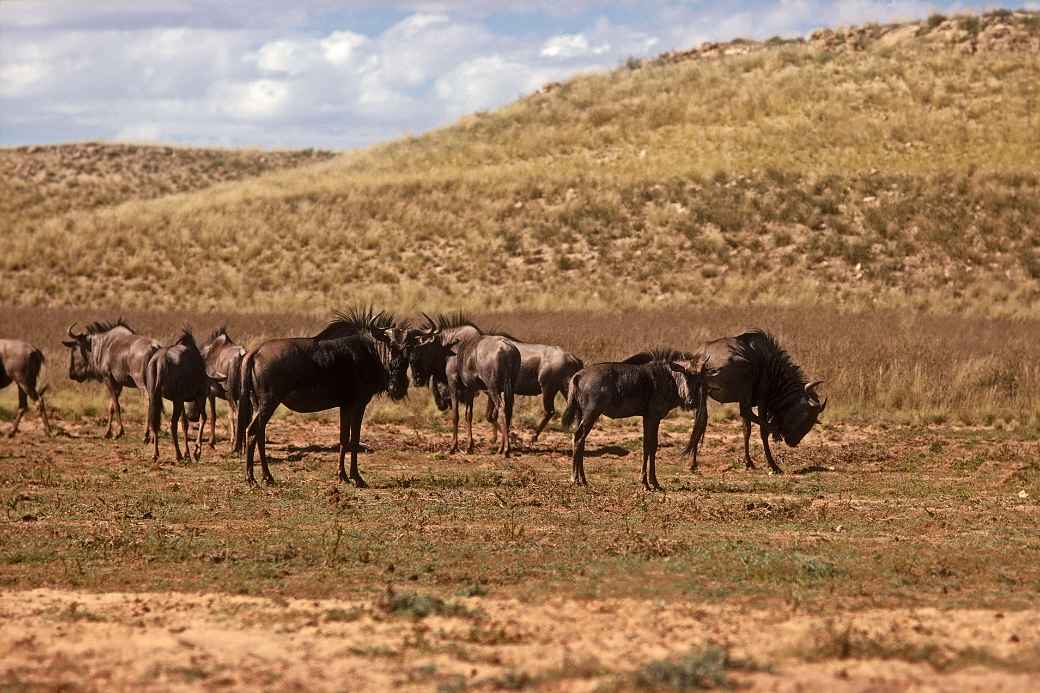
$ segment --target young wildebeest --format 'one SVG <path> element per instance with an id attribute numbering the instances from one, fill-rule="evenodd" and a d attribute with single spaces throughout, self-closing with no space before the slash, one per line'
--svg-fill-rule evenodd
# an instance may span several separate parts
<path id="1" fill-rule="evenodd" d="M 158 348 L 150 358 L 146 371 L 146 384 L 149 396 L 149 426 L 154 442 L 153 463 L 159 460 L 159 440 L 163 398 L 170 400 L 173 405 L 171 420 L 171 437 L 174 445 L 177 462 L 181 462 L 182 457 L 178 440 L 178 422 L 183 421 L 185 444 L 185 454 L 190 462 L 188 418 L 201 418 L 194 454 L 196 462 L 200 461 L 202 436 L 206 421 L 205 405 L 210 383 L 206 373 L 204 360 L 190 331 L 185 329 L 180 337 L 172 346 Z M 186 413 L 185 404 L 189 405 Z"/>
<path id="2" fill-rule="evenodd" d="M 244 438 L 246 447 L 246 481 L 255 485 L 253 469 L 254 452 L 258 447 L 264 481 L 273 485 L 274 479 L 269 470 L 265 447 L 266 426 L 277 407 L 282 403 L 295 412 L 315 412 L 339 407 L 340 413 L 339 480 L 352 480 L 358 488 L 367 486 L 357 468 L 357 454 L 363 417 L 369 401 L 378 394 L 387 392 L 393 400 L 401 400 L 407 393 L 408 350 L 411 345 L 406 330 L 395 326 L 391 315 L 356 310 L 350 315 L 341 314 L 324 330 L 314 337 L 269 340 L 247 353 L 242 362 L 242 389 L 239 400 L 239 437 Z M 349 450 L 351 458 L 349 477 L 344 468 L 344 457 Z M 251 414 L 255 402 L 256 414 Z"/>
<path id="3" fill-rule="evenodd" d="M 508 335 L 502 334 L 518 348 L 521 359 L 520 372 L 514 386 L 514 396 L 542 396 L 543 416 L 532 437 L 531 443 L 534 444 L 549 421 L 555 414 L 555 400 L 558 393 L 566 399 L 569 393 L 568 388 L 571 377 L 585 366 L 583 362 L 572 354 L 556 346 L 528 343 L 517 340 Z M 488 397 L 486 417 L 488 422 L 494 424 L 499 416 L 493 399 Z M 497 425 L 493 433 L 497 437 Z"/>
<path id="4" fill-rule="evenodd" d="M 706 394 L 719 403 L 739 403 L 743 423 L 745 462 L 747 469 L 755 468 L 750 456 L 751 423 L 759 425 L 765 457 L 772 473 L 781 474 L 781 470 L 774 460 L 769 445 L 769 434 L 782 438 L 790 447 L 795 447 L 811 429 L 828 403 L 820 400 L 815 388 L 823 381 L 808 382 L 803 373 L 773 336 L 764 331 L 755 329 L 736 336 L 706 342 L 695 352 L 693 362 L 694 367 L 710 359 L 712 368 L 705 378 Z M 706 430 L 707 415 L 698 418 L 688 446 L 693 452 L 692 471 L 697 467 L 697 448 Z M 751 410 L 757 406 L 757 415 Z"/>
<path id="5" fill-rule="evenodd" d="M 584 368 L 572 377 L 566 408 L 562 417 L 563 427 L 569 427 L 576 417 L 581 416 L 573 437 L 572 482 L 578 485 L 587 485 L 583 461 L 585 445 L 588 435 L 601 414 L 613 419 L 641 416 L 643 420 L 642 485 L 647 490 L 662 490 L 655 474 L 659 424 L 674 408 L 697 409 L 699 417 L 705 411 L 703 383 L 706 366 L 702 364 L 700 372 L 691 371 L 687 354 L 670 349 L 657 349 L 646 353 L 650 357 L 644 364 L 602 363 Z"/>
<path id="6" fill-rule="evenodd" d="M 124 433 L 119 397 L 124 386 L 137 387 L 148 397 L 144 371 L 154 351 L 161 346 L 152 339 L 135 334 L 123 319 L 110 323 L 94 322 L 88 326 L 85 333 L 77 334 L 72 332 L 75 322 L 66 330 L 70 339 L 62 342 L 70 351 L 69 378 L 75 381 L 96 380 L 105 383 L 110 395 L 109 417 L 105 437 L 112 437 L 113 413 L 118 421 L 119 429 L 114 438 L 120 438 Z M 146 422 L 145 443 L 149 441 L 149 429 Z"/>
<path id="7" fill-rule="evenodd" d="M 245 348 L 233 342 L 224 325 L 213 332 L 201 350 L 210 384 L 208 396 L 211 416 L 210 421 L 210 447 L 215 449 L 216 398 L 227 400 L 229 407 L 229 438 L 237 452 L 241 446 L 234 435 L 237 430 L 237 402 L 239 394 L 240 372 L 241 361 L 246 352 Z"/>
<path id="8" fill-rule="evenodd" d="M 40 371 L 45 361 L 44 355 L 40 350 L 25 342 L 16 340 L 0 339 L 0 391 L 12 383 L 17 385 L 19 408 L 12 429 L 7 437 L 13 438 L 16 434 L 21 420 L 28 408 L 28 400 L 31 399 L 37 403 L 46 434 L 50 435 L 51 431 L 47 415 L 44 397 L 47 385 L 37 390 L 37 382 Z"/>
<path id="9" fill-rule="evenodd" d="M 496 450 L 508 458 L 512 452 L 510 434 L 514 403 L 514 386 L 521 371 L 521 358 L 519 348 L 506 337 L 483 334 L 478 327 L 462 315 L 442 316 L 435 321 L 426 316 L 429 324 L 425 331 L 411 330 L 410 334 L 419 335 L 431 342 L 412 350 L 410 362 L 414 385 L 423 386 L 429 383 L 437 403 L 442 410 L 446 408 L 445 393 L 450 401 L 453 412 L 453 444 L 450 452 L 458 451 L 459 403 L 465 403 L 469 443 L 466 451 L 471 453 L 474 447 L 472 425 L 474 397 L 481 391 L 486 392 L 494 407 L 502 415 L 495 420 L 503 439 Z"/>

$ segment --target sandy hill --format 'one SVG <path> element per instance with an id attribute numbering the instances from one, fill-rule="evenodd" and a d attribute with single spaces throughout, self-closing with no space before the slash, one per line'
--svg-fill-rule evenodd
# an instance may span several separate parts
<path id="1" fill-rule="evenodd" d="M 107 175 L 91 197 L 62 187 L 69 200 L 6 207 L 2 220 L 11 229 L 0 241 L 0 278 L 19 289 L 6 300 L 25 304 L 322 311 L 366 299 L 402 307 L 583 307 L 756 302 L 773 304 L 910 305 L 920 309 L 1039 316 L 1040 303 L 1040 13 L 998 11 L 979 16 L 939 17 L 916 23 L 820 31 L 805 40 L 711 44 L 555 84 L 494 112 L 474 114 L 447 128 L 309 165 L 217 185 L 198 190 L 183 165 L 159 163 L 146 194 L 121 197 Z M 216 156 L 200 154 L 195 166 L 205 168 Z"/>

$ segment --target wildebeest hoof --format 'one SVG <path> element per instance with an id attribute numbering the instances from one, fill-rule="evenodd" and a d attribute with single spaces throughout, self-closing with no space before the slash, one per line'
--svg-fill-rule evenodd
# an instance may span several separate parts
<path id="1" fill-rule="evenodd" d="M 120 430 L 120 432 L 113 437 L 116 439 L 122 438 L 125 434 L 125 432 L 124 430 Z"/>
<path id="2" fill-rule="evenodd" d="M 103 437 L 107 439 L 109 439 L 113 437 L 112 432 L 111 430 L 107 430 L 104 435 Z M 147 437 L 145 441 L 146 442 L 148 442 Z"/>
<path id="3" fill-rule="evenodd" d="M 368 484 L 366 483 L 362 477 L 358 476 L 352 479 L 353 482 L 356 488 L 368 488 Z"/>

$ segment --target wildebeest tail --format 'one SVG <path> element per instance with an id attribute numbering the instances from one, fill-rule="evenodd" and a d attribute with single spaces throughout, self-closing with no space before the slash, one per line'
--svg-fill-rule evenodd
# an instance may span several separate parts
<path id="1" fill-rule="evenodd" d="M 163 410 L 162 401 L 162 384 L 165 368 L 165 359 L 160 352 L 154 352 L 151 357 L 146 368 L 145 378 L 149 401 L 148 410 L 148 423 L 153 435 L 158 436 L 161 425 L 161 418 Z"/>
<path id="2" fill-rule="evenodd" d="M 707 427 L 708 419 L 707 402 L 708 388 L 704 378 L 707 371 L 707 359 L 702 366 L 700 376 L 698 379 L 696 401 L 696 413 L 694 419 L 694 424 L 688 441 L 681 454 L 685 456 L 689 456 L 694 454 L 698 443 Z"/>
<path id="3" fill-rule="evenodd" d="M 253 408 L 252 404 L 253 396 L 254 380 L 252 371 L 255 352 L 248 352 L 241 360 L 239 372 L 239 387 L 237 409 L 237 416 L 234 445 L 234 452 L 242 452 L 244 445 L 247 429 L 251 421 L 253 413 Z"/>
<path id="4" fill-rule="evenodd" d="M 567 405 L 561 417 L 561 424 L 564 429 L 569 429 L 576 417 L 580 412 L 580 408 L 577 395 L 579 373 L 575 373 L 570 379 L 568 383 Z"/>

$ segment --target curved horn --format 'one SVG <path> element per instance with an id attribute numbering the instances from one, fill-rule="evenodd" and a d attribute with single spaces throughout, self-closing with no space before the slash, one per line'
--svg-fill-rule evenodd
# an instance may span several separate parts
<path id="1" fill-rule="evenodd" d="M 822 414 L 826 408 L 828 399 L 829 398 L 825 398 L 821 405 L 819 409 L 818 414 Z"/>
<path id="2" fill-rule="evenodd" d="M 805 386 L 805 390 L 806 394 L 817 401 L 819 401 L 818 396 L 814 389 L 825 381 L 821 380 L 818 380 L 811 382 Z"/>
<path id="3" fill-rule="evenodd" d="M 81 335 L 74 334 L 72 330 L 76 323 L 77 322 L 72 322 L 67 328 L 67 334 L 70 338 L 74 339 L 78 339 Z"/>
<path id="4" fill-rule="evenodd" d="M 428 335 L 437 332 L 437 325 L 429 315 L 422 311 L 421 314 L 425 319 L 429 325 L 429 329 L 425 331 Z"/>

